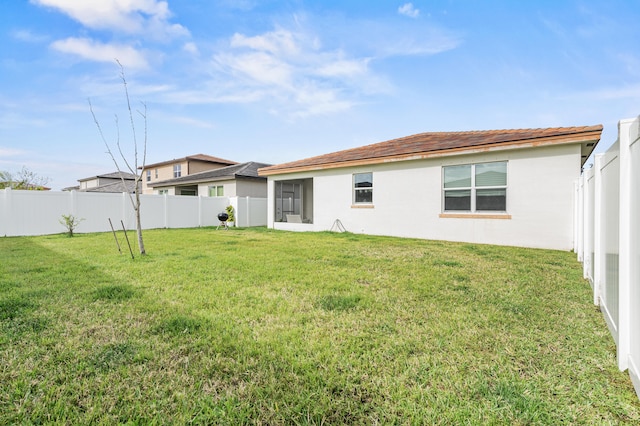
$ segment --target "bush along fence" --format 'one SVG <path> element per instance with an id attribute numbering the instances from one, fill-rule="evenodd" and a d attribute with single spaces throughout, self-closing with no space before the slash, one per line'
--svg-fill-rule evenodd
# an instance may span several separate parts
<path id="1" fill-rule="evenodd" d="M 109 220 L 118 228 L 122 227 L 120 220 L 127 229 L 135 229 L 135 215 L 128 193 L 54 192 L 17 190 L 5 189 L 0 191 L 0 236 L 22 236 L 55 234 L 65 232 L 66 228 L 59 222 L 63 215 L 69 215 L 82 220 L 75 229 L 75 233 L 106 232 L 111 231 Z M 186 228 L 218 225 L 217 214 L 225 211 L 228 205 L 233 205 L 236 218 L 235 226 L 242 227 L 265 226 L 267 222 L 267 200 L 263 198 L 239 197 L 198 197 L 163 195 L 141 195 L 141 220 L 143 229 L 162 228 Z"/>
<path id="2" fill-rule="evenodd" d="M 592 285 L 594 303 L 600 307 L 617 347 L 617 363 L 621 371 L 628 370 L 636 391 L 640 398 L 640 116 L 634 119 L 620 120 L 618 127 L 618 139 L 607 152 L 595 156 L 595 163 L 593 167 L 584 171 L 576 186 L 577 213 L 575 247 L 579 260 L 583 262 L 584 275 Z"/>

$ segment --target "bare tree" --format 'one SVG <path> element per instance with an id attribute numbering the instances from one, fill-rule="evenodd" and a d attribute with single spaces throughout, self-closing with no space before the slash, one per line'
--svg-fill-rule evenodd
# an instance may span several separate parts
<path id="1" fill-rule="evenodd" d="M 18 173 L 14 174 L 7 171 L 0 171 L 0 189 L 4 188 L 8 188 L 20 190 L 43 190 L 49 181 L 49 178 L 39 176 L 34 172 L 30 170 L 25 165 Z"/>
<path id="2" fill-rule="evenodd" d="M 130 100 L 123 66 L 117 59 L 116 62 L 120 68 L 120 77 L 123 85 L 132 134 L 134 155 L 133 161 L 129 161 L 123 152 L 120 142 L 120 134 L 119 123 L 117 113 L 115 116 L 115 122 L 117 134 L 116 139 L 116 146 L 119 154 L 123 162 L 131 174 L 135 175 L 134 195 L 127 191 L 135 213 L 136 222 L 137 238 L 140 254 L 145 256 L 146 252 L 144 245 L 142 231 L 140 211 L 141 204 L 140 197 L 142 175 L 146 162 L 147 134 L 147 111 L 146 104 L 142 102 L 143 111 L 135 110 L 142 117 L 144 124 L 144 133 L 142 163 L 139 167 L 138 145 L 138 141 L 133 111 L 130 104 Z M 121 181 L 125 187 L 125 182 L 121 168 L 108 143 L 105 137 L 99 122 L 94 112 L 90 98 L 89 100 L 89 107 L 95 123 L 98 129 L 101 138 L 112 160 L 121 176 Z"/>

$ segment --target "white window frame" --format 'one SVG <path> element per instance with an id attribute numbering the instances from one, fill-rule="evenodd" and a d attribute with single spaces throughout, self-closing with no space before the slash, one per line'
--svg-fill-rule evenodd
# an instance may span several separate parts
<path id="1" fill-rule="evenodd" d="M 485 214 L 506 213 L 508 210 L 508 182 L 509 170 L 508 161 L 492 161 L 490 162 L 485 162 L 462 164 L 454 164 L 446 166 L 442 166 L 441 181 L 442 179 L 441 191 L 442 213 L 460 213 Z M 484 186 L 477 187 L 476 183 L 476 166 L 494 163 L 504 163 L 506 171 L 506 185 Z M 477 203 L 477 190 L 490 190 L 493 189 L 504 189 L 505 193 L 505 210 L 478 210 L 476 205 Z M 471 186 L 465 187 L 445 188 L 445 169 L 448 167 L 454 167 L 457 166 L 471 166 Z M 462 191 L 466 190 L 470 191 L 470 210 L 445 210 L 445 195 L 447 191 Z"/>
<path id="2" fill-rule="evenodd" d="M 181 177 L 181 164 L 174 164 L 173 167 L 173 177 L 176 178 Z"/>
<path id="3" fill-rule="evenodd" d="M 159 195 L 167 195 L 169 194 L 169 190 L 167 189 L 159 189 L 158 192 Z"/>
<path id="4" fill-rule="evenodd" d="M 208 193 L 209 197 L 224 197 L 224 185 L 212 185 L 208 186 Z M 217 195 L 218 193 L 218 189 L 222 189 L 222 195 Z M 216 195 L 212 195 L 212 190 L 214 190 L 214 194 Z"/>
<path id="5" fill-rule="evenodd" d="M 151 170 L 147 170 L 146 173 L 146 181 L 149 182 L 151 181 Z"/>
<path id="6" fill-rule="evenodd" d="M 357 173 L 353 173 L 352 178 L 352 205 L 372 205 L 373 203 L 374 186 L 373 181 L 373 172 L 361 172 Z M 371 175 L 371 187 L 356 187 L 356 175 Z M 363 191 L 366 190 L 371 190 L 371 201 L 357 201 L 356 195 L 358 191 Z"/>

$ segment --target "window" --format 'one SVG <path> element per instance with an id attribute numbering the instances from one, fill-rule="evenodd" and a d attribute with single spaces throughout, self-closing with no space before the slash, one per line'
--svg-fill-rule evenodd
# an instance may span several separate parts
<path id="1" fill-rule="evenodd" d="M 220 185 L 216 186 L 209 186 L 209 196 L 212 197 L 223 197 L 224 195 L 224 187 L 223 185 Z"/>
<path id="2" fill-rule="evenodd" d="M 159 195 L 168 195 L 169 192 L 168 189 L 159 189 L 158 192 Z"/>
<path id="3" fill-rule="evenodd" d="M 466 211 L 471 212 L 494 211 L 506 211 L 507 166 L 507 162 L 492 162 L 485 163 L 449 166 L 443 167 L 443 187 L 444 211 Z"/>
<path id="4" fill-rule="evenodd" d="M 181 177 L 181 165 L 179 164 L 177 164 L 173 166 L 173 176 L 174 178 Z"/>
<path id="5" fill-rule="evenodd" d="M 357 173 L 353 175 L 353 187 L 354 191 L 353 196 L 353 200 L 354 204 L 371 204 L 373 201 L 373 190 L 372 173 L 371 172 L 367 173 Z"/>
<path id="6" fill-rule="evenodd" d="M 155 169 L 155 179 L 158 179 L 158 169 Z"/>
<path id="7" fill-rule="evenodd" d="M 147 182 L 151 181 L 151 170 L 147 170 L 146 173 L 146 180 Z"/>

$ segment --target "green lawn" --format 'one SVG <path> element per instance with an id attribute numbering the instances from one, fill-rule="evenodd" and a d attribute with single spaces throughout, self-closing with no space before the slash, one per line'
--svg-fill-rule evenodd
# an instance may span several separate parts
<path id="1" fill-rule="evenodd" d="M 591 302 L 590 288 L 573 253 L 332 233 L 290 233 L 258 229 L 221 231 L 202 229 L 145 231 L 146 258 L 119 255 L 112 234 L 0 238 L 0 424 L 54 423 L 261 424 L 619 424 L 640 422 L 640 405 L 627 374 L 616 370 L 614 344 L 598 309 Z"/>

